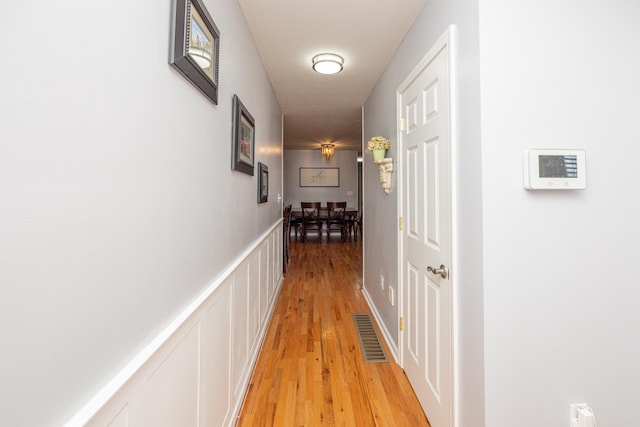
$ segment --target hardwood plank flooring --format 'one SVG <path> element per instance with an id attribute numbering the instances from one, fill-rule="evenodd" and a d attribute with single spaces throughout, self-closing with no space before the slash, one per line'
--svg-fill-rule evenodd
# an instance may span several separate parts
<path id="1" fill-rule="evenodd" d="M 362 242 L 340 242 L 339 237 L 332 237 L 319 242 L 310 239 L 305 243 L 292 240 L 290 263 L 237 424 L 241 427 L 258 426 L 429 426 L 427 419 L 402 369 L 394 362 L 390 352 L 385 348 L 390 359 L 389 363 L 365 363 L 351 316 L 353 312 L 364 313 L 370 311 L 360 289 L 359 279 L 362 273 Z"/>

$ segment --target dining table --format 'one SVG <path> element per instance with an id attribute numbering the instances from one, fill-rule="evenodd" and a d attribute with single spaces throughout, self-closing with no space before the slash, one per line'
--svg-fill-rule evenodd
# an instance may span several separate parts
<path id="1" fill-rule="evenodd" d="M 347 231 L 348 237 L 352 237 L 352 233 L 355 233 L 354 226 L 353 224 L 356 219 L 358 215 L 358 209 L 353 207 L 347 207 L 345 210 L 345 220 L 348 225 Z M 292 224 L 302 221 L 302 209 L 298 207 L 299 208 L 291 208 L 291 220 Z M 319 207 L 319 219 L 322 221 L 326 221 L 328 218 L 328 207 Z M 298 230 L 294 225 L 295 235 L 297 239 Z"/>

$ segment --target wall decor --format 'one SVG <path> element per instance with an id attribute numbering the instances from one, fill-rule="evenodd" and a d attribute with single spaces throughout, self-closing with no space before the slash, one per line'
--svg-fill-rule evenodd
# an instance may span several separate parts
<path id="1" fill-rule="evenodd" d="M 340 187 L 339 178 L 339 168 L 314 168 L 300 167 L 300 187 Z"/>
<path id="2" fill-rule="evenodd" d="M 215 104 L 217 104 L 218 92 L 219 45 L 220 35 L 219 31 L 201 0 L 175 0 L 175 12 L 173 17 L 174 23 L 172 30 L 172 41 L 170 51 L 170 64 L 175 68 Z"/>
<path id="3" fill-rule="evenodd" d="M 233 145 L 232 150 L 233 156 L 232 169 L 254 176 L 255 123 L 253 118 L 236 94 L 233 98 L 233 122 L 232 141 Z"/>
<path id="4" fill-rule="evenodd" d="M 258 182 L 258 203 L 264 203 L 268 201 L 269 183 L 269 175 L 268 166 L 262 163 L 263 162 L 258 162 L 259 169 Z"/>
<path id="5" fill-rule="evenodd" d="M 386 194 L 390 194 L 391 190 L 391 176 L 394 169 L 393 160 L 392 158 L 382 158 L 373 162 L 378 165 L 379 171 L 379 178 L 383 189 Z"/>

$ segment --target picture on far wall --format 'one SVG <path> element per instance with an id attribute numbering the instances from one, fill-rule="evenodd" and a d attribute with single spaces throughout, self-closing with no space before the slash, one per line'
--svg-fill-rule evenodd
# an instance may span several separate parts
<path id="1" fill-rule="evenodd" d="M 232 141 L 233 145 L 232 150 L 233 156 L 232 169 L 254 176 L 255 123 L 253 118 L 236 94 L 233 99 L 233 122 Z"/>
<path id="2" fill-rule="evenodd" d="M 314 168 L 300 167 L 300 187 L 340 187 L 339 174 L 339 168 Z"/>
<path id="3" fill-rule="evenodd" d="M 263 162 L 258 162 L 259 169 L 258 182 L 258 203 L 264 203 L 268 201 L 269 183 L 269 175 L 268 166 L 262 163 Z"/>
<path id="4" fill-rule="evenodd" d="M 217 104 L 218 91 L 219 45 L 220 35 L 219 31 L 201 0 L 175 0 L 175 8 L 174 25 L 172 29 L 172 41 L 170 49 L 170 64 L 175 68 L 215 104 Z"/>

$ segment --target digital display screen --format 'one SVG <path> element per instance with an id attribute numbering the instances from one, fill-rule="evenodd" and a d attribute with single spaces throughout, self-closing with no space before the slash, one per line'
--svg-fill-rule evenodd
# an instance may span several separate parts
<path id="1" fill-rule="evenodd" d="M 578 178 L 577 155 L 539 155 L 539 174 L 540 178 Z"/>

